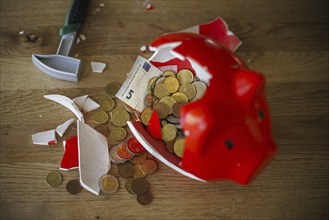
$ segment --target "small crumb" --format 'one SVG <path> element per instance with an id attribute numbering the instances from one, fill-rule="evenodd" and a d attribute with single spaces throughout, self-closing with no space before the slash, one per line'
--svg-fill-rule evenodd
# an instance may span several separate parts
<path id="1" fill-rule="evenodd" d="M 101 9 L 100 8 L 96 8 L 96 12 L 100 12 Z"/>
<path id="2" fill-rule="evenodd" d="M 144 45 L 140 47 L 140 51 L 143 53 L 147 52 L 149 50 L 147 45 Z"/>
<path id="3" fill-rule="evenodd" d="M 91 63 L 92 71 L 95 73 L 102 73 L 104 70 L 106 66 L 106 64 L 104 63 L 92 61 Z"/>
<path id="4" fill-rule="evenodd" d="M 20 31 L 19 34 L 22 35 L 26 32 L 23 31 Z"/>
<path id="5" fill-rule="evenodd" d="M 76 44 L 79 44 L 81 41 L 79 37 L 78 37 L 76 41 Z"/>
<path id="6" fill-rule="evenodd" d="M 143 4 L 146 10 L 150 10 L 154 9 L 153 5 L 148 1 L 145 1 Z"/>
<path id="7" fill-rule="evenodd" d="M 86 40 L 86 36 L 84 34 L 80 34 L 79 36 L 82 41 L 85 41 Z"/>
<path id="8" fill-rule="evenodd" d="M 39 37 L 40 36 L 36 36 L 38 35 L 31 33 L 29 33 L 25 35 L 27 42 L 35 42 Z"/>
<path id="9" fill-rule="evenodd" d="M 76 57 L 76 58 L 82 55 L 82 53 L 78 53 L 73 56 Z"/>
<path id="10" fill-rule="evenodd" d="M 99 6 L 101 7 L 105 7 L 105 4 L 104 3 L 100 3 Z"/>

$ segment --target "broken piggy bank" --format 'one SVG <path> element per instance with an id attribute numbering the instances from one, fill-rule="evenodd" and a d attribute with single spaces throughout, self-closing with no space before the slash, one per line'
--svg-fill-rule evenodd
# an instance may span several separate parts
<path id="1" fill-rule="evenodd" d="M 265 95 L 265 78 L 261 74 L 251 70 L 232 52 L 239 42 L 235 40 L 234 35 L 227 34 L 226 39 L 234 37 L 227 41 L 223 41 L 217 34 L 206 28 L 200 25 L 198 30 L 193 33 L 181 32 L 166 34 L 156 39 L 149 47 L 156 52 L 149 60 L 153 65 L 159 68 L 167 66 L 177 66 L 177 71 L 188 68 L 202 81 L 208 85 L 207 91 L 200 100 L 187 104 L 181 108 L 181 124 L 186 136 L 184 152 L 182 158 L 173 157 L 171 153 L 167 152 L 163 141 L 155 139 L 148 133 L 140 122 L 136 121 L 130 122 L 129 126 L 136 137 L 150 153 L 169 166 L 182 174 L 201 181 L 210 181 L 222 179 L 231 179 L 243 185 L 247 184 L 259 174 L 273 159 L 277 151 L 271 132 L 271 119 Z M 215 20 L 211 25 L 222 21 Z"/>

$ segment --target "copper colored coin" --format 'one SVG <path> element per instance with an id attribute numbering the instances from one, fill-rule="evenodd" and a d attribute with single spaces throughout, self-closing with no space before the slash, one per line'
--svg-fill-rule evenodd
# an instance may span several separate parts
<path id="1" fill-rule="evenodd" d="M 66 185 L 66 190 L 71 194 L 76 194 L 80 192 L 82 188 L 78 179 L 74 179 L 76 180 L 70 180 Z"/>
<path id="2" fill-rule="evenodd" d="M 145 98 L 145 105 L 148 106 L 152 106 L 153 104 L 153 97 L 152 93 L 150 93 L 146 95 Z"/>
<path id="3" fill-rule="evenodd" d="M 142 164 L 142 170 L 147 174 L 152 174 L 156 172 L 157 168 L 157 164 L 154 160 L 150 159 L 145 160 Z"/>
<path id="4" fill-rule="evenodd" d="M 108 132 L 108 130 L 106 126 L 107 125 L 99 125 L 93 128 L 95 129 L 95 130 L 100 133 L 106 137 Z"/>
<path id="5" fill-rule="evenodd" d="M 134 175 L 134 166 L 132 164 L 128 163 L 121 163 L 123 164 L 118 164 L 117 166 L 119 175 L 124 178 L 127 179 L 132 178 Z"/>
<path id="6" fill-rule="evenodd" d="M 140 203 L 142 205 L 147 205 L 151 203 L 153 199 L 153 196 L 151 192 L 149 191 L 145 192 L 144 194 L 138 195 L 137 194 L 137 199 L 138 203 Z"/>
<path id="7" fill-rule="evenodd" d="M 136 164 L 140 164 L 144 162 L 146 160 L 147 156 L 147 152 L 142 153 L 144 154 L 134 156 L 134 158 L 130 160 L 131 163 Z"/>
<path id="8" fill-rule="evenodd" d="M 143 179 L 134 179 L 131 184 L 131 188 L 134 193 L 138 195 L 144 194 L 147 190 L 148 189 L 147 182 Z"/>
<path id="9" fill-rule="evenodd" d="M 168 152 L 173 153 L 174 153 L 174 145 L 175 141 L 171 141 L 166 143 L 166 148 Z"/>

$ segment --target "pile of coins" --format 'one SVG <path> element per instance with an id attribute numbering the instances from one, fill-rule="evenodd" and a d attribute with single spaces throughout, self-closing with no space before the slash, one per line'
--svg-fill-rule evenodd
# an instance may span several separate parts
<path id="1" fill-rule="evenodd" d="M 185 142 L 184 133 L 180 124 L 180 108 L 188 103 L 199 100 L 203 96 L 206 91 L 207 85 L 195 78 L 192 72 L 187 69 L 182 69 L 177 74 L 170 70 L 166 71 L 159 77 L 155 77 L 150 80 L 148 84 L 148 93 L 145 97 L 145 107 L 141 114 L 141 120 L 144 125 L 147 126 L 152 114 L 154 110 L 156 110 L 162 126 L 161 130 L 162 138 L 166 142 L 167 150 L 180 158 L 181 158 L 184 150 L 184 144 Z"/>

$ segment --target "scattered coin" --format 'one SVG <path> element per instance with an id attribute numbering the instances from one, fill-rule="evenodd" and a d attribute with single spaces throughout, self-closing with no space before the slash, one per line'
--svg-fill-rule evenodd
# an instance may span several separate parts
<path id="1" fill-rule="evenodd" d="M 98 104 L 99 104 L 101 109 L 107 112 L 113 110 L 114 106 L 115 108 L 115 103 L 113 99 L 107 96 L 108 97 L 103 97 L 98 100 Z"/>
<path id="2" fill-rule="evenodd" d="M 95 127 L 93 128 L 104 136 L 106 137 L 108 132 L 107 126 L 105 125 L 98 125 Z"/>
<path id="3" fill-rule="evenodd" d="M 117 156 L 121 159 L 125 160 L 129 160 L 133 158 L 134 155 L 129 152 L 126 147 L 126 143 L 122 143 L 120 144 L 119 144 L 117 149 L 116 152 Z"/>
<path id="4" fill-rule="evenodd" d="M 71 180 L 66 184 L 66 188 L 67 192 L 69 192 L 71 194 L 76 194 L 80 192 L 82 188 L 80 184 L 80 181 L 77 179 L 73 179 L 75 180 Z"/>
<path id="5" fill-rule="evenodd" d="M 171 77 L 176 77 L 176 75 L 173 71 L 169 70 L 168 70 L 164 72 L 163 72 L 162 76 L 166 77 L 173 76 Z"/>
<path id="6" fill-rule="evenodd" d="M 151 203 L 153 199 L 153 196 L 151 192 L 149 191 L 145 192 L 144 194 L 138 195 L 137 194 L 137 199 L 138 203 L 140 203 L 142 205 L 147 205 Z"/>
<path id="7" fill-rule="evenodd" d="M 109 117 L 107 113 L 108 112 L 106 112 L 103 110 L 97 110 L 99 111 L 95 112 L 94 121 L 98 124 L 104 124 L 108 121 Z"/>
<path id="8" fill-rule="evenodd" d="M 134 167 L 131 163 L 127 162 L 126 163 L 122 163 L 117 165 L 119 175 L 124 178 L 127 179 L 132 178 L 134 175 Z"/>
<path id="9" fill-rule="evenodd" d="M 126 160 L 122 159 L 119 157 L 118 156 L 116 152 L 117 152 L 117 148 L 120 146 L 115 146 L 111 148 L 110 151 L 110 159 L 113 163 L 118 164 L 126 162 Z"/>
<path id="10" fill-rule="evenodd" d="M 100 184 L 101 190 L 104 194 L 111 194 L 115 193 L 118 189 L 119 188 L 119 184 L 118 179 L 114 176 L 110 174 L 105 174 L 107 175 L 102 176 L 100 180 Z"/>
<path id="11" fill-rule="evenodd" d="M 140 195 L 146 192 L 148 188 L 147 183 L 144 179 L 134 179 L 131 183 L 131 188 L 134 193 L 138 195 Z"/>
<path id="12" fill-rule="evenodd" d="M 152 92 L 153 92 L 154 86 L 155 86 L 155 82 L 156 82 L 158 78 L 156 77 L 152 77 L 154 78 L 151 78 L 148 84 L 148 90 Z"/>
<path id="13" fill-rule="evenodd" d="M 140 164 L 135 164 L 134 167 L 134 178 L 143 178 L 147 175 L 142 168 L 142 165 Z"/>
<path id="14" fill-rule="evenodd" d="M 145 98 L 145 105 L 148 106 L 152 106 L 153 104 L 153 97 L 152 93 L 150 93 L 146 95 Z"/>
<path id="15" fill-rule="evenodd" d="M 156 86 L 160 84 L 164 84 L 163 83 L 166 78 L 166 77 L 161 76 L 161 77 L 156 80 L 155 85 Z"/>
<path id="16" fill-rule="evenodd" d="M 187 97 L 189 101 L 190 100 L 194 98 L 196 94 L 196 88 L 191 84 L 184 84 L 180 86 L 179 91 L 180 92 L 184 93 Z"/>
<path id="17" fill-rule="evenodd" d="M 160 103 L 155 104 L 153 108 L 154 108 L 155 111 L 156 109 L 159 119 L 163 119 L 167 117 L 170 113 L 170 107 L 168 106 L 169 105 L 163 102 L 158 102 Z"/>
<path id="18" fill-rule="evenodd" d="M 175 102 L 176 104 L 176 100 L 173 98 L 169 96 L 164 96 L 166 97 L 162 97 L 159 102 L 159 103 L 163 102 L 167 104 L 169 106 L 170 110 L 170 114 L 172 114 L 172 107 Z"/>
<path id="19" fill-rule="evenodd" d="M 141 116 L 141 120 L 143 124 L 147 126 L 153 112 L 153 110 L 149 107 L 147 107 L 142 111 Z"/>
<path id="20" fill-rule="evenodd" d="M 114 127 L 113 129 L 112 127 L 111 134 L 111 138 L 112 138 L 117 141 L 121 141 L 124 140 L 127 135 L 127 133 L 125 129 L 121 127 Z"/>
<path id="21" fill-rule="evenodd" d="M 166 148 L 168 152 L 173 153 L 174 153 L 174 145 L 175 141 L 170 141 L 166 143 Z"/>
<path id="22" fill-rule="evenodd" d="M 179 124 L 180 122 L 180 118 L 175 116 L 176 115 L 169 115 L 166 119 L 169 123 L 174 124 Z"/>
<path id="23" fill-rule="evenodd" d="M 139 155 L 145 152 L 145 148 L 142 145 L 135 137 L 131 137 L 127 142 L 126 146 L 128 151 L 132 154 L 135 155 Z"/>
<path id="24" fill-rule="evenodd" d="M 125 186 L 125 190 L 130 194 L 134 195 L 135 194 L 132 190 L 131 188 L 131 184 L 134 179 L 132 178 L 127 180 L 126 179 Z"/>
<path id="25" fill-rule="evenodd" d="M 121 86 L 120 84 L 115 82 L 112 82 L 108 84 L 105 88 L 105 93 L 111 98 L 116 98 L 116 96 L 115 96 L 118 91 L 119 90 Z"/>
<path id="26" fill-rule="evenodd" d="M 176 136 L 177 132 L 177 128 L 173 125 L 171 124 L 167 124 L 162 128 L 161 132 L 163 140 L 167 142 L 170 141 L 174 140 Z"/>
<path id="27" fill-rule="evenodd" d="M 194 78 L 193 74 L 190 70 L 186 69 L 184 69 L 180 70 L 177 74 L 177 78 L 179 82 L 182 86 L 182 84 L 187 84 L 192 83 Z"/>
<path id="28" fill-rule="evenodd" d="M 128 112 L 122 108 L 117 108 L 111 112 L 111 119 L 112 123 L 116 126 L 121 127 L 125 126 L 130 119 L 130 116 Z"/>
<path id="29" fill-rule="evenodd" d="M 133 157 L 130 161 L 131 163 L 135 164 L 139 164 L 143 163 L 143 162 L 147 157 L 147 152 L 142 153 L 141 155 L 137 155 Z"/>
<path id="30" fill-rule="evenodd" d="M 169 76 L 171 77 L 167 77 L 164 81 L 164 85 L 165 84 L 169 92 L 170 93 L 174 93 L 178 91 L 179 87 L 179 82 L 175 77 Z"/>
<path id="31" fill-rule="evenodd" d="M 185 140 L 186 139 L 182 138 L 178 140 L 177 140 L 174 145 L 174 152 L 177 156 L 181 158 L 183 154 L 184 148 Z"/>
<path id="32" fill-rule="evenodd" d="M 62 174 L 61 176 L 60 172 L 56 171 L 53 171 L 49 173 L 46 178 L 46 181 L 50 186 L 55 187 L 61 184 L 62 180 Z"/>
<path id="33" fill-rule="evenodd" d="M 141 167 L 143 171 L 147 174 L 154 174 L 156 172 L 157 168 L 157 163 L 152 159 L 148 159 L 146 160 L 142 163 L 142 167 Z"/>
<path id="34" fill-rule="evenodd" d="M 185 104 L 181 102 L 177 102 L 175 103 L 174 104 L 172 108 L 173 114 L 173 115 L 177 117 L 180 117 L 180 111 L 181 107 Z"/>

